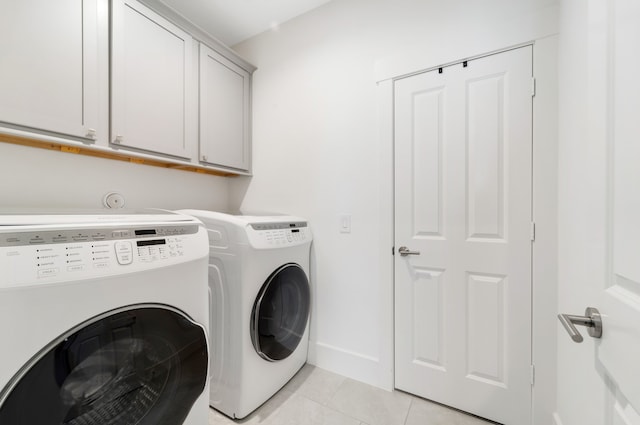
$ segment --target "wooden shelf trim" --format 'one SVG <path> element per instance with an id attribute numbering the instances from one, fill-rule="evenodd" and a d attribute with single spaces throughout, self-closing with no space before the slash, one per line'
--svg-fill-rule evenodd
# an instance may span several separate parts
<path id="1" fill-rule="evenodd" d="M 89 156 L 112 160 L 116 160 L 152 166 L 185 171 L 218 176 L 227 177 L 232 177 L 242 174 L 223 171 L 185 163 L 186 164 L 177 163 L 159 158 L 152 158 L 137 156 L 131 153 L 122 151 L 117 151 L 106 148 L 90 146 L 82 146 L 68 145 L 50 141 L 46 141 L 20 136 L 0 133 L 0 142 L 63 152 Z"/>

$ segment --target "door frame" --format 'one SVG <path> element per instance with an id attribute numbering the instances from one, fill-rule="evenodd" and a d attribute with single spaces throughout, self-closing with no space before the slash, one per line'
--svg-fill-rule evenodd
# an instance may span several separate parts
<path id="1" fill-rule="evenodd" d="M 533 74 L 535 78 L 535 94 L 533 98 L 532 205 L 532 216 L 535 223 L 535 241 L 532 246 L 532 382 L 532 423 L 551 423 L 556 409 L 556 393 L 557 321 L 555 316 L 557 308 L 557 157 L 557 59 L 558 35 L 549 37 L 463 58 L 454 63 L 486 56 L 528 45 L 533 46 Z M 394 258 L 391 254 L 394 243 L 394 214 L 395 204 L 394 181 L 394 80 L 414 74 L 436 69 L 453 63 L 437 64 L 419 69 L 411 68 L 416 58 L 407 58 L 403 74 L 377 81 L 378 130 L 380 147 L 379 165 L 380 215 L 380 258 L 388 260 L 379 262 L 379 273 L 385 285 L 381 290 L 380 304 L 382 340 L 386 342 L 385 347 L 381 347 L 379 361 L 385 368 L 380 380 L 381 386 L 390 391 L 394 389 L 394 343 Z"/>

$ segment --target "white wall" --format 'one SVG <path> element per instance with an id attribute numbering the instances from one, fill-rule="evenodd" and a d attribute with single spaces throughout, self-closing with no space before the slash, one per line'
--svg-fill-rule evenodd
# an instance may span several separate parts
<path id="1" fill-rule="evenodd" d="M 116 191 L 124 195 L 127 208 L 158 208 L 173 209 L 186 208 L 225 209 L 228 205 L 228 179 L 220 177 L 117 161 L 8 144 L 0 143 L 0 208 L 103 208 L 102 199 L 107 192 Z"/>
<path id="2" fill-rule="evenodd" d="M 391 249 L 392 243 L 392 146 L 387 137 L 380 137 L 380 120 L 390 118 L 379 114 L 376 80 L 542 38 L 557 32 L 557 0 L 493 0 L 481 2 L 458 0 L 336 0 L 322 7 L 236 46 L 237 51 L 255 65 L 253 111 L 254 177 L 235 180 L 231 184 L 231 205 L 248 209 L 273 210 L 304 216 L 310 220 L 314 233 L 312 282 L 314 287 L 310 360 L 323 367 L 384 388 L 392 388 L 393 355 L 392 314 Z M 352 234 L 339 233 L 339 214 L 352 214 Z M 555 51 L 551 42 L 546 54 Z"/>

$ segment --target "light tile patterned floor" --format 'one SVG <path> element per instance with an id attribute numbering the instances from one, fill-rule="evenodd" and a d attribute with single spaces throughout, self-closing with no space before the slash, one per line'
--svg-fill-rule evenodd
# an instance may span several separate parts
<path id="1" fill-rule="evenodd" d="M 344 377 L 307 364 L 283 389 L 253 413 L 243 420 L 232 420 L 211 408 L 208 425 L 258 424 L 267 425 L 488 425 L 492 423 L 399 391 L 390 392 L 365 384 Z"/>

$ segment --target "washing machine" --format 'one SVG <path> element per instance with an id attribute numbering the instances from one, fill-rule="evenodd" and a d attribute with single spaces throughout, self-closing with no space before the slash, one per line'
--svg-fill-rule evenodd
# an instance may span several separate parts
<path id="1" fill-rule="evenodd" d="M 210 406 L 232 418 L 242 419 L 265 402 L 287 383 L 307 361 L 310 304 L 309 263 L 312 235 L 306 220 L 294 216 L 255 214 L 247 215 L 182 209 L 181 213 L 194 216 L 203 222 L 208 232 L 210 248 L 209 261 L 209 278 L 212 328 L 210 338 L 211 363 Z"/>
<path id="2" fill-rule="evenodd" d="M 208 241 L 206 231 L 199 222 L 191 217 L 164 211 L 95 212 L 0 212 L 0 397 L 0 424 L 21 425 L 99 424 L 104 425 L 206 425 L 208 421 Z"/>

